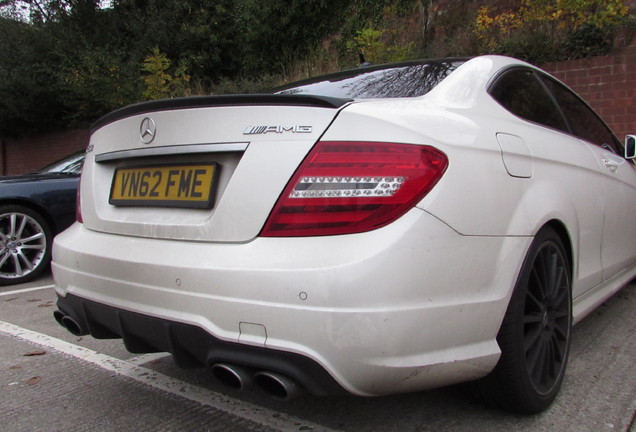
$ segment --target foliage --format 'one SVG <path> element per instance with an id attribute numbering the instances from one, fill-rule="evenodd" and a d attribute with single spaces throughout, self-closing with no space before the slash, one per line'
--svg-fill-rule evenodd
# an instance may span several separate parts
<path id="1" fill-rule="evenodd" d="M 628 9 L 621 0 L 521 0 L 520 8 L 501 11 L 494 14 L 489 6 L 483 6 L 479 9 L 475 22 L 475 34 L 486 51 L 506 54 L 522 58 L 538 63 L 566 58 L 576 58 L 607 53 L 611 46 L 611 41 L 617 26 L 624 22 L 628 14 Z"/>
<path id="2" fill-rule="evenodd" d="M 237 40 L 241 57 L 245 60 L 242 65 L 243 73 L 281 73 L 295 60 L 309 54 L 322 40 L 328 33 L 336 30 L 346 17 L 342 12 L 348 8 L 349 0 L 269 0 L 265 2 L 258 0 L 237 0 L 236 5 L 236 18 Z"/>
<path id="3" fill-rule="evenodd" d="M 274 75 L 264 74 L 252 78 L 240 77 L 229 79 L 231 78 L 224 78 L 214 85 L 210 93 L 216 95 L 239 94 L 248 94 L 265 93 L 282 84 L 282 80 L 280 75 Z"/>
<path id="4" fill-rule="evenodd" d="M 543 61 L 557 57 L 597 55 L 611 48 L 614 29 L 624 18 L 626 10 L 621 0 L 513 0 L 521 6 L 507 11 L 484 6 L 478 13 L 475 4 L 494 5 L 502 1 L 457 0 L 442 2 L 438 0 L 219 0 L 204 0 L 0 0 L 0 137 L 21 135 L 87 125 L 112 110 L 142 100 L 196 94 L 259 92 L 287 81 L 357 66 L 361 52 L 367 61 L 382 62 L 427 56 L 470 55 L 485 51 L 509 54 L 535 61 Z"/>
<path id="5" fill-rule="evenodd" d="M 166 71 L 170 66 L 170 61 L 165 54 L 161 53 L 156 46 L 151 53 L 145 58 L 142 67 L 142 71 L 146 73 L 142 78 L 146 86 L 143 95 L 146 100 L 152 100 L 170 97 L 170 89 L 173 79 Z"/>
<path id="6" fill-rule="evenodd" d="M 145 100 L 153 100 L 178 96 L 190 96 L 187 84 L 190 78 L 185 72 L 185 68 L 177 68 L 174 76 L 168 73 L 171 63 L 165 54 L 160 52 L 159 48 L 155 47 L 150 54 L 146 56 L 143 62 L 142 69 L 144 73 L 142 77 L 145 87 L 142 95 Z"/>
<path id="7" fill-rule="evenodd" d="M 64 121 L 68 126 L 75 127 L 84 125 L 87 120 L 94 120 L 105 113 L 137 100 L 139 85 L 127 79 L 133 72 L 130 66 L 125 64 L 110 52 L 96 49 L 95 51 L 77 53 L 72 62 L 67 59 L 63 59 L 59 68 L 53 76 L 51 84 L 57 91 L 58 97 L 64 105 L 63 109 L 57 113 L 59 121 Z"/>
<path id="8" fill-rule="evenodd" d="M 49 22 L 61 19 L 66 16 L 72 11 L 79 11 L 80 13 L 94 11 L 99 8 L 104 1 L 100 0 L 0 0 L 0 7 L 3 13 L 8 17 L 24 21 L 28 19 L 31 23 L 40 24 L 45 22 Z"/>
<path id="9" fill-rule="evenodd" d="M 32 130 L 36 132 L 49 129 L 56 123 L 55 114 L 63 108 L 55 87 L 51 85 L 51 79 L 57 72 L 58 57 L 54 54 L 53 43 L 39 28 L 30 26 L 16 21 L 0 18 L 0 53 L 2 57 L 0 63 L 0 137 L 6 131 L 21 131 Z"/>
<path id="10" fill-rule="evenodd" d="M 454 0 L 452 8 L 441 9 L 435 1 L 430 0 L 433 5 L 427 9 L 423 7 L 423 15 L 421 20 L 426 23 L 428 31 L 424 52 L 425 56 L 434 57 L 459 56 L 470 56 L 478 54 L 480 50 L 479 44 L 474 36 L 472 21 L 476 13 L 474 0 Z"/>
<path id="11" fill-rule="evenodd" d="M 351 51 L 360 53 L 366 61 L 373 63 L 381 63 L 407 60 L 414 49 L 414 42 L 400 43 L 396 42 L 397 31 L 388 29 L 380 30 L 368 27 L 358 31 L 352 41 L 347 43 L 347 48 Z"/>

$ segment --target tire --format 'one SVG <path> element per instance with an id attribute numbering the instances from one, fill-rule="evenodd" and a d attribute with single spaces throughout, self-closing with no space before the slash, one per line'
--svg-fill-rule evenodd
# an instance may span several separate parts
<path id="1" fill-rule="evenodd" d="M 560 389 L 565 373 L 569 351 L 572 321 L 571 278 L 571 266 L 560 238 L 552 228 L 546 226 L 535 238 L 526 257 L 497 338 L 502 353 L 497 365 L 490 375 L 477 383 L 478 394 L 482 399 L 500 408 L 518 413 L 533 414 L 545 410 L 555 399 Z"/>
<path id="2" fill-rule="evenodd" d="M 49 265 L 51 258 L 52 235 L 49 225 L 41 215 L 29 208 L 17 205 L 2 205 L 0 209 L 0 286 L 16 284 L 27 282 L 39 276 Z"/>

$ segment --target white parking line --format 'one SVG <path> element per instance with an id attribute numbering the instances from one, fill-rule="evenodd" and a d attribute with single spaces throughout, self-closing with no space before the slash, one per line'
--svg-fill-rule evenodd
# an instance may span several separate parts
<path id="1" fill-rule="evenodd" d="M 6 296 L 11 295 L 20 294 L 28 292 L 42 290 L 52 288 L 56 285 L 47 285 L 45 286 L 35 287 L 16 290 L 4 292 L 0 292 L 0 296 Z"/>
<path id="2" fill-rule="evenodd" d="M 159 360 L 165 358 L 170 357 L 171 354 L 163 352 L 155 353 L 144 354 L 137 356 L 129 358 L 125 361 L 140 366 L 144 364 Z"/>
<path id="3" fill-rule="evenodd" d="M 201 387 L 195 386 L 132 363 L 122 360 L 43 334 L 19 327 L 0 320 L 0 332 L 4 333 L 13 338 L 33 343 L 97 366 L 103 369 L 132 379 L 149 386 L 225 412 L 232 415 L 272 428 L 284 431 L 300 430 L 327 431 L 332 430 L 322 426 L 298 419 L 291 416 L 217 393 Z"/>

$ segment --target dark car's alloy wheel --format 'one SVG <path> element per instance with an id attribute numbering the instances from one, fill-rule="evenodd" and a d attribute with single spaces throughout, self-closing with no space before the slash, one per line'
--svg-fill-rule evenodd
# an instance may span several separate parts
<path id="1" fill-rule="evenodd" d="M 50 261 L 51 233 L 47 223 L 40 215 L 28 208 L 15 205 L 0 206 L 0 285 L 6 285 L 22 283 L 37 277 L 46 267 Z"/>
<path id="2" fill-rule="evenodd" d="M 572 320 L 571 287 L 571 268 L 560 237 L 552 228 L 546 228 L 538 234 L 532 244 L 525 261 L 497 339 L 502 352 L 500 360 L 495 369 L 480 385 L 486 399 L 503 408 L 518 412 L 535 413 L 544 410 L 555 399 L 564 377 L 569 349 Z"/>

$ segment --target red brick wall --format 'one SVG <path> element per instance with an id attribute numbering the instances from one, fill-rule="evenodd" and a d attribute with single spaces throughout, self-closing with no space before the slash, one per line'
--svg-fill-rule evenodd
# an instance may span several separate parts
<path id="1" fill-rule="evenodd" d="M 61 132 L 57 132 L 18 139 L 0 139 L 0 174 L 5 175 L 19 174 L 34 171 L 52 162 L 76 151 L 85 149 L 88 143 L 89 135 L 88 129 L 78 129 Z"/>
<path id="2" fill-rule="evenodd" d="M 625 46 L 625 40 L 618 41 L 618 46 L 613 55 L 566 61 L 542 65 L 542 68 L 549 72 L 569 86 L 591 105 L 610 126 L 622 141 L 626 134 L 636 134 L 636 38 L 630 44 Z"/>

